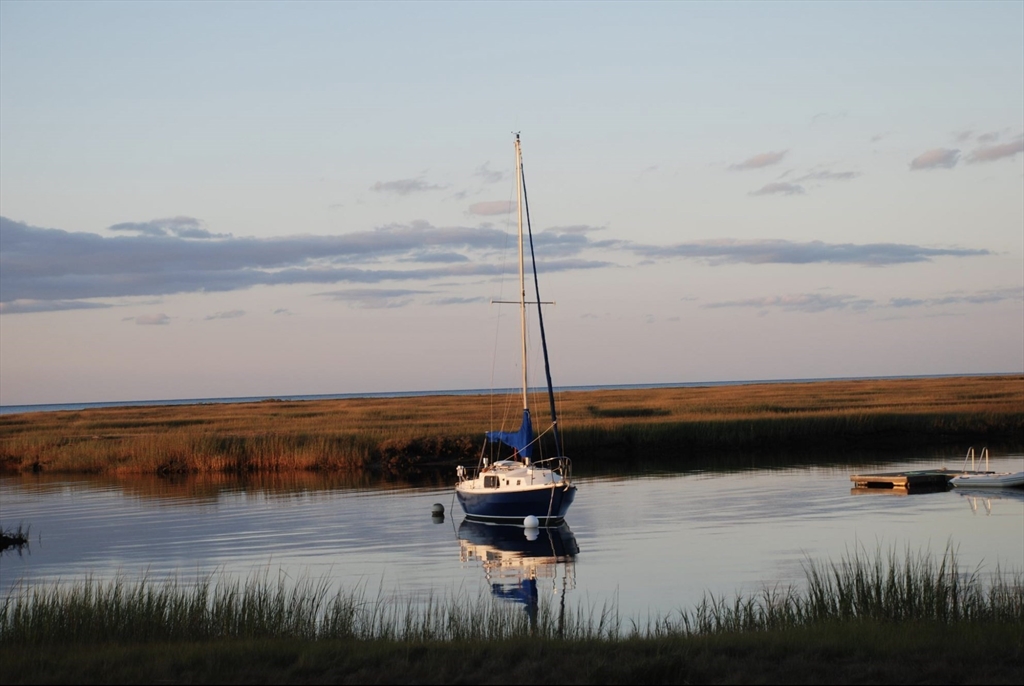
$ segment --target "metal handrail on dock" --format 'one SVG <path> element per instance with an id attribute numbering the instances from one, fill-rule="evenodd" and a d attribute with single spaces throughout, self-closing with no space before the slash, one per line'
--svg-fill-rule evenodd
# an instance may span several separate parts
<path id="1" fill-rule="evenodd" d="M 970 459 L 971 467 L 970 473 L 977 473 L 977 470 L 975 466 L 975 454 L 972 446 L 967 452 L 961 472 L 967 473 L 967 463 Z M 989 453 L 986 446 L 982 451 L 981 455 L 978 459 L 978 467 L 980 467 L 982 459 L 984 460 L 985 468 L 985 473 L 989 472 Z"/>

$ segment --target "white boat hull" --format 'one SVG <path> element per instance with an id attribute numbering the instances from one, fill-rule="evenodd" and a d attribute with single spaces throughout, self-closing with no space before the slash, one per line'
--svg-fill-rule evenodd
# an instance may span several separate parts
<path id="1" fill-rule="evenodd" d="M 950 484 L 958 488 L 1024 488 L 1024 471 L 1013 473 L 991 473 L 961 474 L 951 479 Z"/>

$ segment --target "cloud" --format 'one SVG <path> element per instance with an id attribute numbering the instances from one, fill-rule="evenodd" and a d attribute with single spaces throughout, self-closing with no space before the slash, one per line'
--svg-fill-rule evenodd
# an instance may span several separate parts
<path id="1" fill-rule="evenodd" d="M 11 301 L 0 302 L 0 314 L 31 313 L 59 311 L 81 309 L 100 309 L 113 307 L 109 304 L 75 300 L 44 300 L 20 299 Z"/>
<path id="2" fill-rule="evenodd" d="M 229 319 L 238 318 L 243 316 L 247 313 L 243 310 L 231 310 L 233 311 L 218 312 L 214 314 L 204 317 L 204 320 Z"/>
<path id="3" fill-rule="evenodd" d="M 98 300 L 163 296 L 177 293 L 224 292 L 254 287 L 299 284 L 370 286 L 392 282 L 410 284 L 441 281 L 464 284 L 467 279 L 490 278 L 502 274 L 501 257 L 511 243 L 508 234 L 489 225 L 436 227 L 425 221 L 387 225 L 375 229 L 328 236 L 299 235 L 273 238 L 229 237 L 197 241 L 176 236 L 126 235 L 107 237 L 89 233 L 38 228 L 0 216 L 0 315 L 108 306 Z M 596 239 L 603 227 L 571 224 L 533 233 L 539 269 L 546 273 L 597 269 L 621 265 L 623 257 L 635 256 L 642 264 L 662 259 L 698 259 L 710 264 L 799 264 L 822 263 L 880 266 L 925 261 L 940 257 L 988 256 L 989 251 L 960 248 L 932 248 L 899 244 L 836 244 L 765 239 L 754 241 L 725 240 L 699 241 L 669 245 L 652 245 L 612 238 Z"/>
<path id="4" fill-rule="evenodd" d="M 468 210 L 469 214 L 481 216 L 506 215 L 513 210 L 513 203 L 509 201 L 486 201 L 472 204 Z"/>
<path id="5" fill-rule="evenodd" d="M 369 188 L 375 192 L 391 193 L 403 196 L 415 193 L 438 190 L 444 190 L 445 186 L 428 183 L 421 178 L 415 179 L 402 179 L 393 181 L 381 182 L 379 181 Z"/>
<path id="6" fill-rule="evenodd" d="M 1020 138 L 1015 141 L 989 146 L 979 148 L 971 152 L 967 159 L 967 163 L 989 162 L 1006 158 L 1013 158 L 1018 154 L 1024 152 L 1024 138 Z"/>
<path id="7" fill-rule="evenodd" d="M 751 191 L 750 195 L 768 195 L 773 194 L 794 195 L 805 194 L 805 189 L 801 186 L 795 183 L 781 182 L 772 182 L 755 191 Z"/>
<path id="8" fill-rule="evenodd" d="M 915 307 L 930 307 L 960 304 L 988 304 L 1007 301 L 1024 301 L 1024 288 L 1018 287 L 985 290 L 970 294 L 955 294 L 926 299 L 904 298 L 892 298 L 888 303 L 888 307 L 896 308 Z"/>
<path id="9" fill-rule="evenodd" d="M 772 151 L 755 155 L 740 163 L 731 165 L 729 168 L 737 171 L 762 168 L 776 164 L 784 158 L 788 150 Z"/>
<path id="10" fill-rule="evenodd" d="M 956 165 L 960 155 L 960 149 L 943 149 L 939 148 L 926 151 L 910 162 L 910 170 L 918 170 L 940 168 L 951 168 Z"/>
<path id="11" fill-rule="evenodd" d="M 988 250 L 953 248 L 933 248 L 904 244 L 885 243 L 863 244 L 834 244 L 815 241 L 801 243 L 776 239 L 754 240 L 730 240 L 699 241 L 668 246 L 628 246 L 636 253 L 644 257 L 655 258 L 683 257 L 708 260 L 711 264 L 732 263 L 765 264 L 811 264 L 816 263 L 853 264 L 867 266 L 882 266 L 929 261 L 936 257 L 948 256 L 955 257 L 983 256 L 991 254 Z"/>
<path id="12" fill-rule="evenodd" d="M 447 263 L 468 262 L 469 258 L 461 253 L 453 252 L 437 252 L 429 251 L 412 255 L 407 258 L 402 258 L 402 261 L 410 262 L 429 263 Z"/>
<path id="13" fill-rule="evenodd" d="M 485 183 L 491 184 L 501 182 L 505 177 L 505 173 L 500 171 L 494 171 L 489 169 L 489 161 L 476 169 L 473 175 L 481 179 Z"/>
<path id="14" fill-rule="evenodd" d="M 129 222 L 116 224 L 107 228 L 111 232 L 133 232 L 143 235 L 155 237 L 173 235 L 181 238 L 204 239 L 229 237 L 225 234 L 213 234 L 201 227 L 201 222 L 194 218 L 182 216 L 152 220 L 147 222 Z"/>
<path id="15" fill-rule="evenodd" d="M 860 176 L 859 172 L 848 171 L 842 172 L 834 172 L 830 170 L 822 170 L 811 172 L 794 180 L 797 183 L 810 180 L 825 181 L 840 181 L 851 180 Z"/>
<path id="16" fill-rule="evenodd" d="M 431 304 L 436 305 L 451 305 L 472 304 L 489 302 L 489 299 L 484 297 L 448 297 L 431 300 Z"/>
<path id="17" fill-rule="evenodd" d="M 827 112 L 822 112 L 812 116 L 810 122 L 811 126 L 818 124 L 833 122 L 847 118 L 850 114 L 846 111 L 841 111 L 833 113 Z"/>
<path id="18" fill-rule="evenodd" d="M 107 238 L 94 234 L 33 227 L 0 216 L 0 292 L 4 303 L 22 300 L 55 301 L 141 296 L 203 291 L 229 291 L 259 285 L 305 283 L 374 282 L 390 279 L 410 279 L 495 273 L 497 267 L 480 259 L 505 248 L 506 233 L 491 227 L 435 227 L 425 222 L 388 225 L 374 230 L 331 236 L 302 235 L 278 238 L 227 238 L 198 242 L 170 236 L 119 236 Z M 451 265 L 435 270 L 369 269 L 374 263 L 411 257 L 416 261 L 443 259 Z M 455 263 L 452 253 L 462 253 L 478 258 L 469 264 Z"/>
<path id="19" fill-rule="evenodd" d="M 874 301 L 849 295 L 798 294 L 800 295 L 774 296 L 742 300 L 711 303 L 701 306 L 708 309 L 725 308 L 749 308 L 764 309 L 775 308 L 788 311 L 817 312 L 838 309 L 851 309 L 862 310 L 872 305 Z"/>
<path id="20" fill-rule="evenodd" d="M 1000 138 L 1003 132 L 997 131 L 993 131 L 975 135 L 975 132 L 971 130 L 963 130 L 965 131 L 954 132 L 953 137 L 957 143 L 965 143 L 973 139 L 977 142 L 985 144 L 994 142 Z"/>
<path id="21" fill-rule="evenodd" d="M 134 318 L 136 325 L 168 325 L 170 322 L 170 318 L 166 314 L 160 313 L 159 314 L 138 316 Z"/>
<path id="22" fill-rule="evenodd" d="M 402 307 L 412 302 L 415 295 L 430 293 L 431 291 L 403 289 L 367 289 L 352 289 L 321 293 L 317 295 L 328 297 L 333 300 L 347 302 L 355 306 L 366 309 L 381 309 Z"/>
<path id="23" fill-rule="evenodd" d="M 979 291 L 975 293 L 947 295 L 938 297 L 922 298 L 895 297 L 883 302 L 847 294 L 838 295 L 820 294 L 800 294 L 781 296 L 772 296 L 706 304 L 701 307 L 710 309 L 734 308 L 774 309 L 814 313 L 830 310 L 842 310 L 849 309 L 857 311 L 937 307 L 951 305 L 981 305 L 1009 301 L 1024 301 L 1024 288 L 1017 287 Z"/>

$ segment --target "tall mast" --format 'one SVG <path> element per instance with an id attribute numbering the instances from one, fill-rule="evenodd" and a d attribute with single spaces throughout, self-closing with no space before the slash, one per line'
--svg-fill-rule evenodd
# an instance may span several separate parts
<path id="1" fill-rule="evenodd" d="M 518 248 L 519 270 L 521 335 L 522 339 L 522 391 L 523 409 L 528 410 L 528 402 L 527 385 L 528 381 L 527 370 L 526 306 L 524 259 L 523 208 L 523 188 L 521 151 L 519 134 L 516 133 L 515 141 L 517 185 L 518 229 Z"/>
<path id="2" fill-rule="evenodd" d="M 531 262 L 533 269 L 533 276 L 536 298 L 539 331 L 543 353 L 545 371 L 552 424 L 552 429 L 557 457 L 563 455 L 558 426 L 556 407 L 550 368 L 550 362 L 547 348 L 542 305 L 545 304 L 541 299 L 539 287 L 529 211 L 527 188 L 521 162 L 521 149 L 519 159 L 519 181 L 522 193 L 522 205 L 526 219 L 526 230 L 529 238 Z"/>

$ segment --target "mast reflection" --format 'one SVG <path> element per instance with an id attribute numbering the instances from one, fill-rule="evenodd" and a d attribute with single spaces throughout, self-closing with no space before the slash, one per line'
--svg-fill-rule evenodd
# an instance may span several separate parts
<path id="1" fill-rule="evenodd" d="M 549 589 L 552 594 L 559 595 L 559 628 L 564 620 L 565 592 L 575 588 L 575 560 L 579 550 L 575 537 L 567 524 L 563 523 L 557 527 L 530 529 L 514 526 L 490 524 L 464 519 L 456 532 L 460 543 L 460 558 L 462 562 L 479 562 L 489 583 L 492 595 L 523 605 L 530 618 L 531 627 L 536 627 L 540 591 Z"/>

